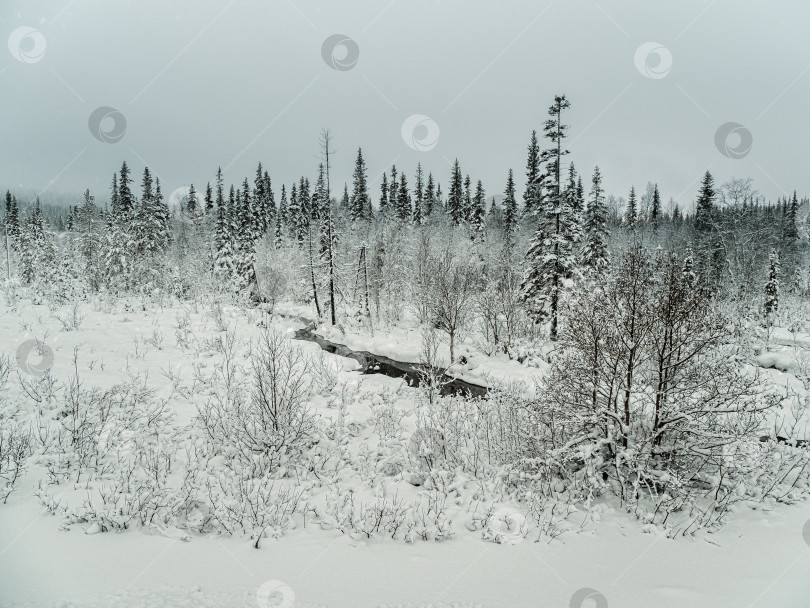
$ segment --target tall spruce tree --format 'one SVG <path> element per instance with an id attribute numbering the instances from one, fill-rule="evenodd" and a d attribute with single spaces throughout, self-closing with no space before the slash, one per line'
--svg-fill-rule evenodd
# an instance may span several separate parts
<path id="1" fill-rule="evenodd" d="M 192 182 L 190 185 L 187 197 L 187 206 L 186 211 L 189 217 L 193 219 L 199 217 L 200 213 L 199 203 L 198 203 L 196 191 L 194 186 Z"/>
<path id="2" fill-rule="evenodd" d="M 14 241 L 19 240 L 20 230 L 19 210 L 16 198 L 7 189 L 6 198 L 6 207 L 5 224 L 7 228 L 9 238 Z"/>
<path id="3" fill-rule="evenodd" d="M 540 151 L 536 130 L 533 130 L 528 148 L 528 153 L 526 171 L 526 185 L 523 196 L 523 213 L 529 215 L 534 214 L 540 210 L 542 197 L 543 181 Z"/>
<path id="4" fill-rule="evenodd" d="M 485 226 L 485 217 L 486 201 L 485 192 L 481 180 L 478 180 L 474 197 L 472 203 L 470 222 L 471 239 L 475 240 L 479 240 L 483 238 Z"/>
<path id="5" fill-rule="evenodd" d="M 389 200 L 391 215 L 396 217 L 398 213 L 399 197 L 399 190 L 398 192 L 399 185 L 397 177 L 398 175 L 397 170 L 395 165 L 392 165 L 389 182 Z"/>
<path id="6" fill-rule="evenodd" d="M 389 201 L 389 188 L 387 180 L 387 175 L 384 171 L 382 175 L 381 189 L 378 210 L 379 208 L 379 215 L 384 218 L 388 215 L 390 206 Z"/>
<path id="7" fill-rule="evenodd" d="M 657 183 L 655 184 L 653 193 L 653 197 L 650 215 L 650 220 L 655 231 L 659 228 L 661 215 L 661 203 L 660 196 Z"/>
<path id="8" fill-rule="evenodd" d="M 784 235 L 789 245 L 794 245 L 798 237 L 798 228 L 797 224 L 798 208 L 797 192 L 794 190 L 792 197 L 786 206 L 787 211 L 785 216 L 786 218 Z"/>
<path id="9" fill-rule="evenodd" d="M 627 206 L 627 219 L 626 223 L 629 228 L 635 228 L 638 217 L 638 210 L 636 194 L 633 186 L 631 186 Z"/>
<path id="10" fill-rule="evenodd" d="M 423 171 L 420 162 L 417 166 L 415 181 L 414 192 L 413 223 L 420 226 L 424 220 L 424 195 L 425 189 Z"/>
<path id="11" fill-rule="evenodd" d="M 399 185 L 396 212 L 397 219 L 401 222 L 406 222 L 410 220 L 412 216 L 412 203 L 410 193 L 408 187 L 406 174 L 403 170 L 400 174 L 400 183 Z"/>
<path id="12" fill-rule="evenodd" d="M 513 245 L 518 226 L 518 212 L 515 194 L 515 186 L 512 168 L 508 173 L 507 183 L 504 193 L 505 197 L 503 203 L 503 227 L 507 246 L 509 249 Z M 493 207 L 495 206 L 493 201 Z"/>
<path id="13" fill-rule="evenodd" d="M 130 185 L 133 181 L 130 177 L 130 170 L 125 160 L 120 170 L 120 176 L 118 182 L 118 220 L 126 220 L 130 218 L 135 208 L 135 200 L 131 190 Z"/>
<path id="14" fill-rule="evenodd" d="M 371 204 L 367 186 L 366 166 L 362 153 L 362 149 L 358 148 L 353 177 L 353 188 L 349 210 L 350 218 L 354 221 L 368 218 L 370 214 Z"/>
<path id="15" fill-rule="evenodd" d="M 464 193 L 462 207 L 462 214 L 463 220 L 469 224 L 472 222 L 473 210 L 472 183 L 469 173 L 464 178 Z"/>
<path id="16" fill-rule="evenodd" d="M 560 299 L 565 280 L 576 271 L 574 244 L 576 237 L 575 215 L 568 196 L 564 196 L 561 183 L 561 170 L 562 158 L 569 152 L 562 147 L 569 126 L 563 124 L 562 113 L 571 106 L 566 97 L 557 95 L 548 112 L 549 116 L 544 126 L 544 135 L 552 144 L 550 148 L 543 150 L 541 160 L 546 166 L 545 176 L 550 181 L 544 211 L 533 236 L 527 255 L 527 268 L 522 285 L 523 296 L 536 322 L 551 321 L 550 338 L 556 341 L 558 333 Z"/>
<path id="17" fill-rule="evenodd" d="M 204 197 L 205 205 L 205 214 L 210 215 L 214 210 L 214 204 L 213 191 L 210 182 L 207 182 L 206 188 L 206 192 Z"/>
<path id="18" fill-rule="evenodd" d="M 435 185 L 432 173 L 429 173 L 425 188 L 423 210 L 423 222 L 428 220 L 433 214 L 436 203 Z"/>
<path id="19" fill-rule="evenodd" d="M 582 255 L 584 266 L 594 272 L 599 272 L 608 267 L 609 263 L 609 254 L 608 245 L 609 233 L 607 225 L 608 213 L 605 200 L 601 173 L 598 166 L 594 170 L 591 191 L 586 214 L 584 246 Z"/>
<path id="20" fill-rule="evenodd" d="M 463 179 L 458 159 L 456 159 L 453 166 L 452 171 L 450 187 L 447 200 L 447 211 L 453 225 L 459 225 L 464 218 L 464 202 Z"/>
<path id="21" fill-rule="evenodd" d="M 713 222 L 715 192 L 714 185 L 714 181 L 711 173 L 707 170 L 702 180 L 696 207 L 694 224 L 697 231 L 702 232 L 707 232 L 711 229 Z"/>
<path id="22" fill-rule="evenodd" d="M 120 204 L 118 184 L 118 175 L 116 171 L 113 175 L 111 184 L 110 203 L 111 214 L 117 219 L 120 215 Z"/>

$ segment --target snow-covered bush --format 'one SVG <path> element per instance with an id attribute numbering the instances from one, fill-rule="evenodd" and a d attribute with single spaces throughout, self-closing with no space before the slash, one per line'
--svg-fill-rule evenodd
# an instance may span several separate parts
<path id="1" fill-rule="evenodd" d="M 529 438 L 530 402 L 520 384 L 501 384 L 495 386 L 485 398 L 471 398 L 460 395 L 435 396 L 433 404 L 417 410 L 417 428 L 410 440 L 410 453 L 420 469 L 454 470 L 458 467 L 476 477 L 504 468 L 517 467 L 526 454 Z"/>
<path id="2" fill-rule="evenodd" d="M 293 345 L 280 333 L 271 329 L 262 331 L 257 341 L 252 345 L 248 370 L 238 364 L 234 344 L 228 346 L 223 365 L 213 380 L 214 395 L 203 404 L 198 405 L 198 419 L 215 448 L 252 465 L 256 476 L 275 470 L 285 461 L 299 454 L 314 442 L 316 431 L 315 416 L 310 412 L 309 397 L 320 388 L 313 380 L 311 359 L 298 347 Z"/>
<path id="3" fill-rule="evenodd" d="M 588 287 L 568 313 L 568 322 L 560 338 L 560 349 L 540 387 L 534 413 L 536 442 L 532 449 L 552 478 L 559 478 L 569 490 L 579 492 L 583 500 L 610 490 L 626 508 L 643 519 L 673 525 L 671 514 L 680 512 L 698 526 L 714 524 L 734 501 L 764 490 L 760 478 L 770 465 L 770 450 L 758 440 L 766 412 L 780 401 L 759 374 L 734 362 L 734 349 L 729 347 L 729 326 L 704 289 L 697 289 L 674 256 L 655 258 L 637 246 L 629 249 L 616 272 Z"/>
<path id="4" fill-rule="evenodd" d="M 0 500 L 4 504 L 14 490 L 17 483 L 27 467 L 28 459 L 32 453 L 32 433 L 29 425 L 12 420 L 0 418 Z"/>

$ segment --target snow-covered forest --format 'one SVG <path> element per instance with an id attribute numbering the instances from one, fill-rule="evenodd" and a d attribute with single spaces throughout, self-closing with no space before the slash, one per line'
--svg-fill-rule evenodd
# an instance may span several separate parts
<path id="1" fill-rule="evenodd" d="M 260 0 L 4 0 L 0 6 L 0 323 L 0 608 L 807 608 L 810 604 L 810 185 L 804 165 L 810 76 L 804 30 L 810 8 L 786 2 L 683 0 L 676 3 L 428 0 Z"/>
<path id="2" fill-rule="evenodd" d="M 352 184 L 330 184 L 332 135 L 326 129 L 315 143 L 322 159 L 315 172 L 288 184 L 277 183 L 260 163 L 254 176 L 227 179 L 221 170 L 169 204 L 147 166 L 137 181 L 126 161 L 113 175 L 109 192 L 89 192 L 73 206 L 46 206 L 8 191 L 5 196 L 6 270 L 2 308 L 5 353 L 0 359 L 0 474 L 3 504 L 35 499 L 58 529 L 94 533 L 148 531 L 177 540 L 231 536 L 258 550 L 311 529 L 329 539 L 342 536 L 363 543 L 455 542 L 461 536 L 496 544 L 551 543 L 624 519 L 629 529 L 683 543 L 710 537 L 742 511 L 777 511 L 807 498 L 810 469 L 808 410 L 810 319 L 807 200 L 798 195 L 767 201 L 745 177 L 717 185 L 707 170 L 688 211 L 664 200 L 654 181 L 623 194 L 605 192 L 599 167 L 581 173 L 566 145 L 568 99 L 555 96 L 542 130 L 529 137 L 524 192 L 516 192 L 513 168 L 506 171 L 503 187 L 489 191 L 456 160 L 447 176 L 395 165 L 371 188 L 363 150 L 357 150 Z M 362 352 L 411 364 L 410 373 L 386 372 Z M 448 384 L 455 378 L 480 387 L 476 393 Z"/>

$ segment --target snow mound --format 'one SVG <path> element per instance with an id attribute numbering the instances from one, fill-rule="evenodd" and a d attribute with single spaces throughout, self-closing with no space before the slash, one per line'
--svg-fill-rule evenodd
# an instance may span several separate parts
<path id="1" fill-rule="evenodd" d="M 785 372 L 793 372 L 795 367 L 795 362 L 793 356 L 787 352 L 776 352 L 770 351 L 759 354 L 754 358 L 759 366 L 767 369 L 772 368 Z"/>

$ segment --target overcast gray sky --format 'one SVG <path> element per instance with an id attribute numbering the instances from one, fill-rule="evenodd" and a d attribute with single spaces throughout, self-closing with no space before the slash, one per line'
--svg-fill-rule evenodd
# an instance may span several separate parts
<path id="1" fill-rule="evenodd" d="M 794 189 L 808 194 L 810 51 L 806 41 L 810 7 L 806 1 L 702 0 L 657 1 L 581 0 L 504 0 L 496 3 L 465 0 L 162 0 L 0 0 L 0 29 L 9 43 L 0 53 L 0 188 L 55 192 L 93 191 L 103 203 L 112 172 L 126 159 L 138 179 L 145 163 L 162 179 L 165 194 L 192 181 L 200 190 L 221 164 L 227 182 L 240 182 L 262 160 L 277 189 L 303 174 L 314 176 L 318 161 L 317 133 L 326 126 L 334 135 L 333 195 L 349 180 L 358 145 L 364 149 L 371 181 L 393 162 L 412 178 L 418 161 L 446 186 L 453 158 L 458 157 L 464 172 L 483 181 L 488 195 L 502 193 L 509 167 L 514 168 L 521 193 L 530 130 L 541 129 L 554 94 L 565 93 L 573 106 L 568 113 L 570 158 L 589 182 L 594 165 L 600 165 L 609 192 L 624 196 L 630 187 L 657 181 L 663 197 L 691 205 L 702 173 L 709 168 L 719 183 L 733 176 L 751 176 L 760 192 L 772 199 Z M 87 125 L 92 112 L 101 105 L 116 109 L 127 120 L 123 137 L 111 144 L 99 141 Z M 335 33 L 354 40 L 360 53 L 354 66 L 351 44 L 335 47 L 336 70 L 323 59 L 323 43 Z M 114 116 L 106 118 L 95 135 L 117 140 Z M 716 147 L 716 131 L 730 121 L 741 126 L 727 128 L 725 155 Z M 748 150 L 745 129 L 754 141 Z"/>

